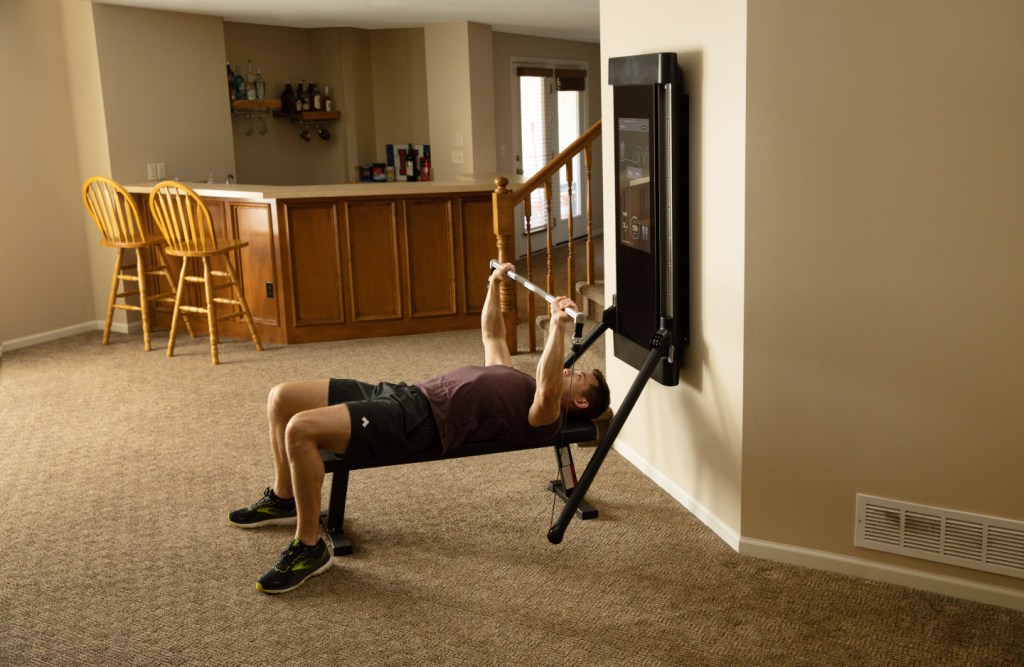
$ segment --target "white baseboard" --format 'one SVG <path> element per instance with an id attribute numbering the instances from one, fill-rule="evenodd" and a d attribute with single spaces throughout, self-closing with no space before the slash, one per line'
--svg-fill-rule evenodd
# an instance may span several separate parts
<path id="1" fill-rule="evenodd" d="M 980 583 L 847 556 L 742 537 L 637 452 L 620 439 L 615 442 L 614 449 L 676 500 L 739 554 L 759 558 L 904 586 L 973 601 L 1024 611 L 1024 591 Z"/>
<path id="2" fill-rule="evenodd" d="M 1024 611 L 1024 591 L 991 585 L 852 557 L 749 538 L 741 538 L 739 553 L 745 556 L 750 556 L 858 577 L 875 581 L 899 585 L 988 604 Z"/>
<path id="3" fill-rule="evenodd" d="M 740 535 L 643 457 L 620 439 L 616 439 L 614 449 L 671 496 L 709 528 L 733 549 L 739 552 L 740 540 Z"/>
<path id="4" fill-rule="evenodd" d="M 66 327 L 19 338 L 3 341 L 3 348 L 7 351 L 11 351 L 44 343 L 96 330 L 102 331 L 104 327 L 104 321 L 89 321 Z M 114 322 L 111 328 L 112 332 L 128 334 L 130 328 L 127 324 Z"/>

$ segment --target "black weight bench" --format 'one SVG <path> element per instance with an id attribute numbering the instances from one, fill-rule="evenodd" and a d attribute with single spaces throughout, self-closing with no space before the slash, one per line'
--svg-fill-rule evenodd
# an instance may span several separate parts
<path id="1" fill-rule="evenodd" d="M 353 552 L 352 543 L 344 533 L 343 524 L 350 471 L 356 470 L 509 452 L 553 446 L 561 473 L 561 479 L 549 482 L 549 489 L 565 501 L 576 484 L 576 480 L 569 448 L 570 444 L 596 440 L 598 431 L 596 425 L 588 420 L 571 418 L 566 421 L 560 443 L 541 445 L 521 445 L 500 441 L 468 443 L 447 456 L 442 456 L 439 450 L 427 450 L 400 456 L 350 458 L 321 449 L 325 472 L 333 474 L 328 509 L 321 513 L 321 522 L 327 533 L 333 555 L 347 555 Z M 581 501 L 576 513 L 584 520 L 597 517 L 597 509 Z"/>

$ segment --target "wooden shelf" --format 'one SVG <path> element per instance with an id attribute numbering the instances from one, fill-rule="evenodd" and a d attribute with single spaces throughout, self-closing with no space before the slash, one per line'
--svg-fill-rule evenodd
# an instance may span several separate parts
<path id="1" fill-rule="evenodd" d="M 274 117 L 289 118 L 297 122 L 311 122 L 336 120 L 340 119 L 341 115 L 340 111 L 315 111 L 293 112 L 288 112 L 274 111 Z"/>
<path id="2" fill-rule="evenodd" d="M 264 110 L 273 111 L 278 111 L 281 107 L 280 99 L 263 99 L 261 100 L 232 100 L 231 103 L 232 110 L 237 111 L 260 111 Z"/>

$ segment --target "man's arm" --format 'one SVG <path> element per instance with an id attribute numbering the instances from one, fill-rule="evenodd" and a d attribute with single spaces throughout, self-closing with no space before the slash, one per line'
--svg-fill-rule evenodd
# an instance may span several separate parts
<path id="1" fill-rule="evenodd" d="M 488 279 L 488 288 L 481 315 L 481 329 L 484 352 L 484 365 L 511 365 L 511 357 L 506 340 L 506 332 L 503 318 L 500 308 L 500 283 L 507 278 L 507 271 L 514 270 L 514 264 L 506 263 L 491 273 Z"/>
<path id="2" fill-rule="evenodd" d="M 539 360 L 536 375 L 536 394 L 529 412 L 529 423 L 533 426 L 540 426 L 552 423 L 559 417 L 562 404 L 564 340 L 565 328 L 574 320 L 565 311 L 566 307 L 577 308 L 576 303 L 564 296 L 555 298 L 550 307 L 551 316 L 544 349 Z"/>

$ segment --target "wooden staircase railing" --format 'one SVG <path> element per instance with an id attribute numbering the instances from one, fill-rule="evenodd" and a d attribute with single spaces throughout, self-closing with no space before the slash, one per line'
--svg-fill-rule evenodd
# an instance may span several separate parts
<path id="1" fill-rule="evenodd" d="M 592 145 L 601 136 L 601 120 L 597 122 L 515 191 L 508 189 L 509 180 L 504 177 L 496 177 L 493 195 L 493 223 L 499 262 L 514 262 L 516 253 L 514 239 L 516 207 L 524 205 L 524 219 L 527 247 L 525 276 L 533 282 L 533 259 L 532 236 L 530 232 L 531 208 L 531 194 L 543 186 L 549 214 L 549 223 L 546 227 L 546 291 L 555 294 L 555 288 L 552 270 L 552 221 L 554 213 L 552 206 L 552 179 L 564 168 L 569 191 L 567 288 L 559 294 L 575 295 L 575 267 L 573 223 L 573 198 L 577 191 L 573 176 L 572 159 L 582 152 L 584 156 L 587 200 L 586 205 L 586 282 L 594 282 L 594 251 L 592 239 L 592 198 L 591 193 Z M 517 321 L 518 313 L 514 282 L 508 280 L 501 285 L 500 306 L 505 326 L 509 350 L 514 354 L 518 353 Z M 536 343 L 534 294 L 530 293 L 527 302 L 527 314 L 530 352 L 536 351 Z"/>

